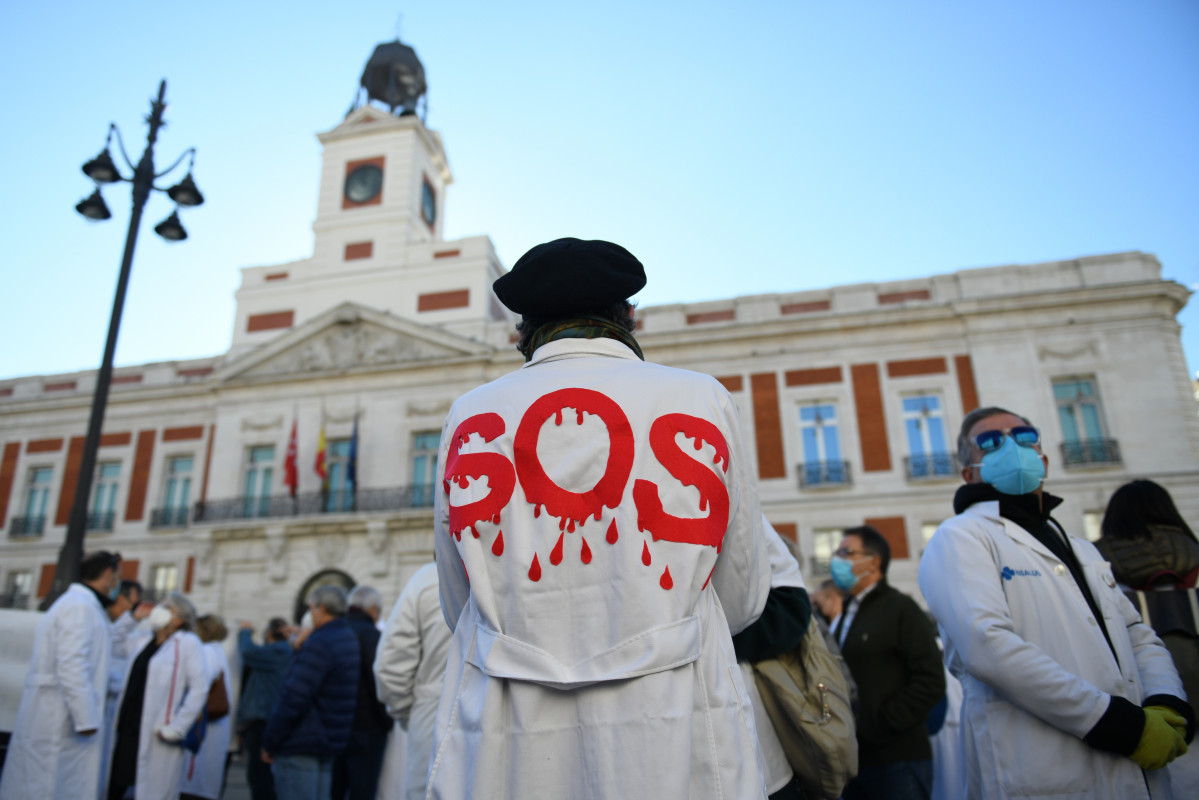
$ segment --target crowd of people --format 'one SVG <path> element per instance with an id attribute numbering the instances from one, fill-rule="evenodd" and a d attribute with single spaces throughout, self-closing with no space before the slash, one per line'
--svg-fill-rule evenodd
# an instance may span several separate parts
<path id="1" fill-rule="evenodd" d="M 800 649 L 814 624 L 844 661 L 852 688 L 858 770 L 838 792 L 845 800 L 1015 797 L 1162 798 L 1199 796 L 1193 740 L 1199 691 L 1199 634 L 1194 587 L 1199 576 L 1199 542 L 1163 487 L 1135 480 L 1112 495 L 1097 544 L 1071 534 L 1052 516 L 1062 500 L 1045 490 L 1049 464 L 1033 421 L 1002 407 L 982 407 L 965 416 L 957 441 L 963 481 L 919 564 L 919 586 L 929 611 L 886 581 L 892 552 L 887 537 L 869 525 L 846 529 L 830 563 L 831 577 L 809 595 L 795 555 L 762 514 L 736 406 L 717 380 L 643 360 L 630 298 L 646 284 L 643 265 L 625 249 L 607 242 L 561 239 L 531 249 L 493 289 L 516 315 L 525 367 L 460 397 L 446 417 L 440 456 L 445 478 L 434 511 L 435 562 L 418 569 L 385 619 L 380 592 L 370 586 L 315 588 L 300 628 L 272 618 L 257 644 L 252 623 L 239 622 L 236 648 L 244 673 L 234 682 L 222 644 L 228 628 L 216 614 L 200 616 L 182 593 L 144 604 L 138 584 L 120 581 L 120 555 L 95 552 L 42 620 L 0 788 L 0 798 L 220 798 L 230 751 L 241 747 L 254 800 L 373 800 L 379 798 L 807 798 L 794 757 L 765 712 L 753 665 Z"/>

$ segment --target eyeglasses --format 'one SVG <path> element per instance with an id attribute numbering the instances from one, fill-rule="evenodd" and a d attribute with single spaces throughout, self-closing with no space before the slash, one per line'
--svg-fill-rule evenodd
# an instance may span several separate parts
<path id="1" fill-rule="evenodd" d="M 1032 447 L 1039 444 L 1039 433 L 1037 429 L 1030 426 L 1014 426 L 1006 433 L 1001 430 L 992 430 L 981 433 L 975 439 L 978 448 L 984 453 L 996 450 L 1001 446 L 1006 435 L 1010 436 L 1017 444 L 1026 447 Z"/>
<path id="2" fill-rule="evenodd" d="M 838 557 L 845 558 L 861 555 L 870 555 L 863 550 L 854 550 L 847 547 L 840 547 L 833 554 Z"/>

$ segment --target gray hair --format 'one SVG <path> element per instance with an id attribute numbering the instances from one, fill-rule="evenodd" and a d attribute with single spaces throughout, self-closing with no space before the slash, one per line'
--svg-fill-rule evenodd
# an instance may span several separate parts
<path id="1" fill-rule="evenodd" d="M 345 616 L 347 609 L 347 595 L 345 590 L 339 586 L 333 585 L 325 585 L 312 590 L 308 597 L 308 601 L 310 605 L 323 608 L 325 612 L 335 617 Z"/>
<path id="2" fill-rule="evenodd" d="M 357 607 L 365 611 L 373 608 L 382 611 L 382 599 L 380 593 L 372 587 L 367 585 L 358 585 L 349 593 L 347 602 L 350 607 Z"/>
<path id="3" fill-rule="evenodd" d="M 969 438 L 969 433 L 974 426 L 985 419 L 1002 414 L 1009 414 L 1017 417 L 1030 427 L 1035 427 L 1031 421 L 1024 416 L 1000 407 L 982 407 L 969 412 L 963 420 L 957 440 L 957 455 L 960 468 L 965 468 L 970 465 L 972 452 L 976 442 Z"/>
<path id="4" fill-rule="evenodd" d="M 161 604 L 170 610 L 183 621 L 183 629 L 189 631 L 194 630 L 196 622 L 196 613 L 193 605 L 181 592 L 170 592 Z"/>

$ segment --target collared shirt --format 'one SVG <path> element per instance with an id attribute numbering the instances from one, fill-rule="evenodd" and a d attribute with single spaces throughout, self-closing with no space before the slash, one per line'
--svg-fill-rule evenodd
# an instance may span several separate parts
<path id="1" fill-rule="evenodd" d="M 879 580 L 859 593 L 852 597 L 846 602 L 844 610 L 838 619 L 836 630 L 838 644 L 843 646 L 844 642 L 863 599 L 880 584 Z"/>

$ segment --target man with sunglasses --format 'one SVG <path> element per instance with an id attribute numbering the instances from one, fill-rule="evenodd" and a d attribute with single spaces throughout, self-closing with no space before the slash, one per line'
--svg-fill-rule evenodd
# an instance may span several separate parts
<path id="1" fill-rule="evenodd" d="M 967 765 L 967 787 L 946 787 L 950 795 L 995 798 L 1038 796 L 1070 796 L 1115 799 L 1193 797 L 1196 787 L 1171 787 L 1166 764 L 1186 751 L 1195 723 L 1170 655 L 1117 587 L 1110 567 L 1090 542 L 1069 536 L 1050 514 L 1063 501 L 1042 489 L 1049 461 L 1041 450 L 1039 433 L 1028 419 L 991 406 L 967 414 L 957 442 L 964 483 L 953 498 L 956 516 L 941 524 L 926 549 L 919 570 L 919 585 L 944 634 L 947 666 L 963 683 L 962 727 Z"/>

